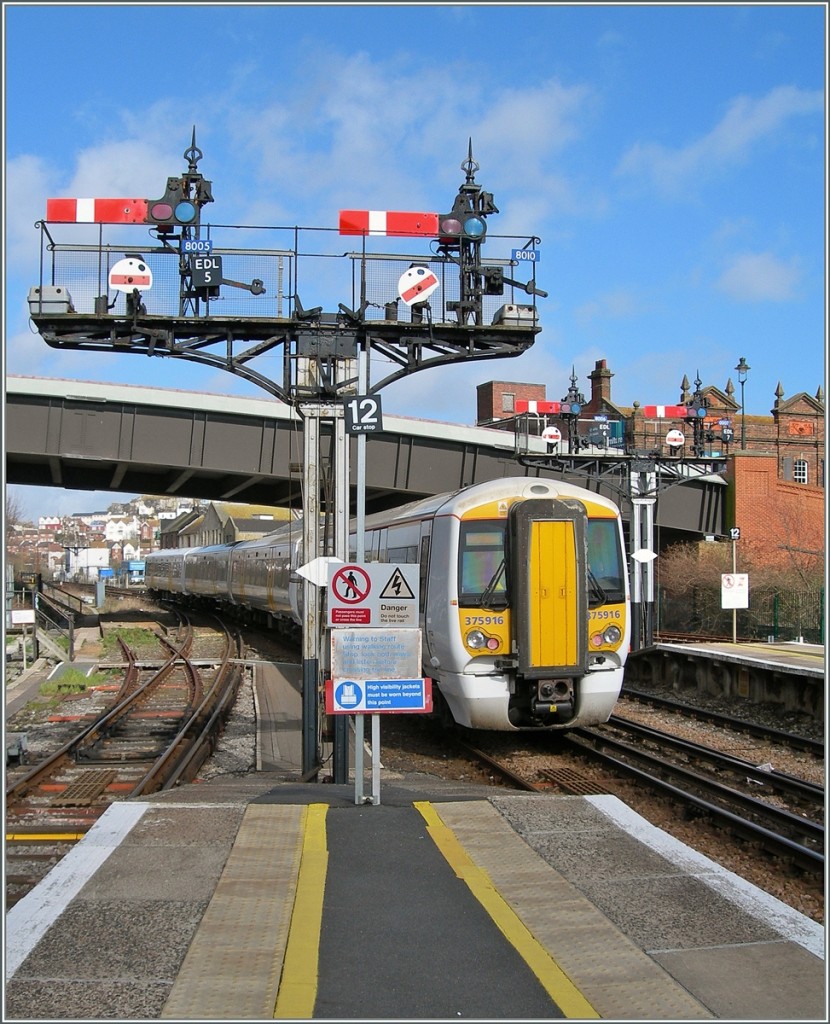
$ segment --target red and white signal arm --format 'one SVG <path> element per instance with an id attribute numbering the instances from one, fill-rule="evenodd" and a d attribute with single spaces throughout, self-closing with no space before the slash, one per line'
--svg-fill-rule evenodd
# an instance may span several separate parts
<path id="1" fill-rule="evenodd" d="M 386 211 L 367 210 L 341 210 L 339 214 L 339 234 L 344 235 L 402 236 L 436 237 L 438 232 L 438 214 L 429 212 Z"/>
<path id="2" fill-rule="evenodd" d="M 114 290 L 129 294 L 135 289 L 144 290 L 152 287 L 152 273 L 150 268 L 143 260 L 133 257 L 128 257 L 115 262 L 109 273 L 109 287 Z"/>
<path id="3" fill-rule="evenodd" d="M 50 222 L 83 223 L 144 224 L 147 220 L 147 200 L 136 198 L 48 198 L 47 203 L 47 211 L 46 220 Z"/>
<path id="4" fill-rule="evenodd" d="M 673 447 L 679 447 L 685 444 L 685 435 L 680 429 L 671 429 L 666 435 L 665 441 L 668 446 Z"/>
<path id="5" fill-rule="evenodd" d="M 438 277 L 426 266 L 414 265 L 402 274 L 398 283 L 398 293 L 405 304 L 409 306 L 426 300 L 439 286 Z"/>
<path id="6" fill-rule="evenodd" d="M 689 412 L 688 406 L 680 405 L 647 405 L 643 407 L 643 413 L 646 418 L 671 419 L 685 419 Z"/>
<path id="7" fill-rule="evenodd" d="M 561 431 L 555 426 L 548 426 L 543 429 L 541 437 L 549 443 L 558 443 L 561 441 L 562 437 Z"/>

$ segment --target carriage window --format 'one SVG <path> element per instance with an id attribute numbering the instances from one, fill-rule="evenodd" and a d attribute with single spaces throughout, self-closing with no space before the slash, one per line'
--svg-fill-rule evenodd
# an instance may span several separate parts
<path id="1" fill-rule="evenodd" d="M 505 524 L 489 522 L 462 523 L 459 550 L 459 599 L 462 605 L 477 605 L 486 590 L 493 596 L 499 595 L 504 599 L 506 595 L 507 583 L 506 568 L 503 564 L 505 553 Z"/>

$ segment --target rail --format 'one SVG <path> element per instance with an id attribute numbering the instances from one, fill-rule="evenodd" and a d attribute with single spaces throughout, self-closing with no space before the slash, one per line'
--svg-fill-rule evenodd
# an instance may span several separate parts
<path id="1" fill-rule="evenodd" d="M 693 806 L 734 834 L 757 843 L 773 855 L 788 859 L 800 869 L 811 872 L 824 872 L 823 844 L 825 839 L 823 826 L 712 782 L 696 774 L 589 729 L 577 729 L 567 734 L 566 741 L 612 768 L 687 805 Z M 734 812 L 723 805 L 664 779 L 659 776 L 667 772 L 682 780 L 682 784 L 706 792 L 740 807 L 748 813 L 762 816 L 773 823 L 773 828 L 794 831 L 807 841 L 801 842 Z M 647 765 L 647 769 L 639 768 L 603 750 L 603 745 Z M 814 843 L 819 849 L 809 846 L 809 842 Z"/>

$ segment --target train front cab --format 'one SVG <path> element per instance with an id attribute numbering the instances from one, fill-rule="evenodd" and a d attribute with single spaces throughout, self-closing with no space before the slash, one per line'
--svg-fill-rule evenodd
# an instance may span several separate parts
<path id="1" fill-rule="evenodd" d="M 620 689 L 627 641 L 625 626 L 627 615 L 619 530 L 617 516 L 590 516 L 583 502 L 570 497 L 516 502 L 510 509 L 508 546 L 511 575 L 510 586 L 516 659 L 516 680 L 509 702 L 508 717 L 513 725 L 521 727 L 591 724 L 607 720 Z"/>
<path id="2" fill-rule="evenodd" d="M 492 729 L 561 728 L 607 721 L 619 693 L 628 643 L 627 585 L 618 513 L 608 502 L 565 497 L 543 498 L 532 497 L 514 502 L 493 519 L 484 508 L 461 524 L 459 533 L 458 642 L 463 646 L 463 670 L 444 673 L 440 687 L 456 721 L 474 728 Z"/>

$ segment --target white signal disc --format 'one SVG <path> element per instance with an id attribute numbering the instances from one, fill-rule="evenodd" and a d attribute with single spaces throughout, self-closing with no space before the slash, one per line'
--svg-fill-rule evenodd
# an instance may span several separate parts
<path id="1" fill-rule="evenodd" d="M 115 262 L 109 273 L 109 287 L 114 290 L 130 294 L 134 289 L 143 290 L 149 289 L 152 285 L 152 273 L 148 265 L 141 260 L 132 257 L 128 257 Z"/>
<path id="2" fill-rule="evenodd" d="M 439 286 L 439 281 L 433 272 L 426 266 L 413 266 L 402 274 L 398 283 L 398 294 L 406 305 L 410 306 L 415 303 L 425 301 Z"/>

